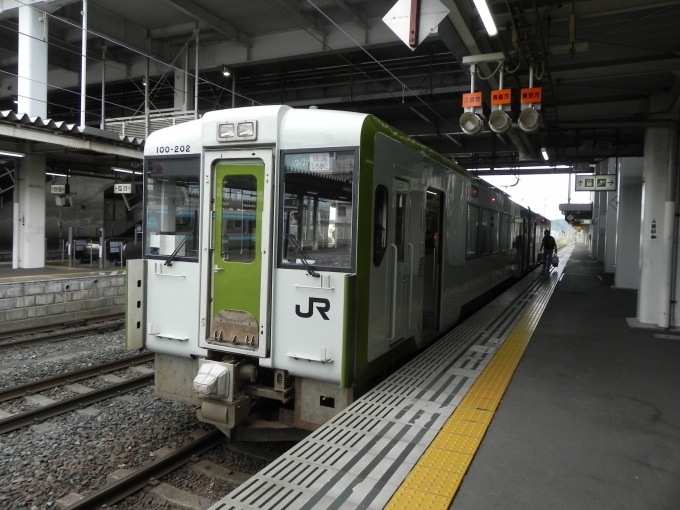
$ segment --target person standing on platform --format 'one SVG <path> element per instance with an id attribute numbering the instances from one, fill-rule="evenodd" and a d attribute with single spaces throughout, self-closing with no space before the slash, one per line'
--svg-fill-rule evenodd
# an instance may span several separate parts
<path id="1" fill-rule="evenodd" d="M 557 251 L 556 240 L 550 234 L 550 230 L 544 230 L 544 237 L 541 243 L 540 249 L 543 250 L 544 257 L 543 261 L 545 273 L 548 274 L 552 265 L 553 250 L 556 255 Z"/>

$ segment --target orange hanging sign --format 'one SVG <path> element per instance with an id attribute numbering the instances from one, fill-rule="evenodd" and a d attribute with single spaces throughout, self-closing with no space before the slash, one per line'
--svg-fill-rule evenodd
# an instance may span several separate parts
<path id="1" fill-rule="evenodd" d="M 482 92 L 475 92 L 473 93 L 467 93 L 463 94 L 462 99 L 462 104 L 463 108 L 473 108 L 482 106 Z"/>
<path id="2" fill-rule="evenodd" d="M 542 90 L 539 86 L 535 88 L 527 88 L 521 89 L 521 104 L 541 103 L 542 97 Z"/>
<path id="3" fill-rule="evenodd" d="M 502 105 L 511 104 L 511 89 L 503 89 L 501 90 L 495 90 L 491 92 L 491 106 L 498 105 Z"/>

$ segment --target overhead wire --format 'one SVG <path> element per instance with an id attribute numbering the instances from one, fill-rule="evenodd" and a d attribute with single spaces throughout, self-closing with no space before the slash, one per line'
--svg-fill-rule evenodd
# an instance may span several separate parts
<path id="1" fill-rule="evenodd" d="M 310 5 L 320 13 L 358 47 L 384 70 L 398 83 L 402 86 L 402 90 L 407 90 L 428 109 L 437 117 L 450 126 L 456 127 L 443 117 L 433 108 L 429 105 L 420 97 L 390 71 L 358 42 L 322 10 L 310 0 L 306 0 Z"/>
<path id="2" fill-rule="evenodd" d="M 157 57 L 139 50 L 128 45 L 123 42 L 115 40 L 103 34 L 94 31 L 88 28 L 85 32 L 93 35 L 98 38 L 103 39 L 117 46 L 119 46 L 155 62 L 181 72 L 186 72 L 191 78 L 198 78 L 195 74 L 190 73 L 188 69 L 184 70 L 173 65 L 168 64 Z M 34 10 L 49 17 L 83 31 L 82 26 L 76 23 L 66 19 L 44 11 L 37 8 L 31 4 L 27 4 L 22 0 L 14 0 L 19 4 L 30 7 Z M 255 103 L 262 104 L 252 99 L 237 92 L 210 81 L 202 79 L 198 77 L 200 81 L 224 90 L 246 100 Z M 97 61 L 93 57 L 85 57 Z M 79 54 L 78 52 L 73 52 Z"/>

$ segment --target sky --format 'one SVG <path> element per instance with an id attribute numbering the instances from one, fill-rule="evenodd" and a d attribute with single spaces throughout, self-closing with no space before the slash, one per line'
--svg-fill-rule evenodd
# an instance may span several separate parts
<path id="1" fill-rule="evenodd" d="M 516 176 L 481 176 L 485 180 L 510 195 L 512 200 L 539 213 L 551 220 L 564 219 L 564 215 L 559 210 L 559 204 L 568 203 L 568 174 L 551 174 L 549 175 L 529 175 L 521 176 L 518 183 Z M 572 174 L 571 185 L 571 203 L 591 203 L 590 192 L 574 192 L 574 178 Z"/>

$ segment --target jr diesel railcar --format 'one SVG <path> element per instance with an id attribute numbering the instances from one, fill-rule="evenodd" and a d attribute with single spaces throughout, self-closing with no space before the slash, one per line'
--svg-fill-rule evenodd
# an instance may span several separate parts
<path id="1" fill-rule="evenodd" d="M 462 310 L 501 283 L 518 276 L 535 263 L 537 225 L 548 226 L 545 220 L 509 200 L 509 196 L 470 176 L 451 162 L 370 115 L 317 109 L 299 110 L 278 105 L 209 112 L 201 119 L 155 132 L 147 140 L 145 150 L 145 181 L 144 258 L 128 265 L 128 345 L 156 351 L 156 391 L 159 396 L 199 406 L 199 418 L 227 432 L 247 420 L 253 403 L 276 402 L 282 423 L 311 431 L 353 401 L 356 391 L 394 362 L 417 351 L 457 321 Z M 177 222 L 180 213 L 197 218 L 193 223 Z"/>

